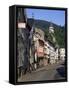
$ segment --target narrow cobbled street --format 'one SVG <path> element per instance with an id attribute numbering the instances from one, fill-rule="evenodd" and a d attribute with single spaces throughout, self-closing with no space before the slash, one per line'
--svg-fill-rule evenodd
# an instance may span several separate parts
<path id="1" fill-rule="evenodd" d="M 25 81 L 23 82 L 28 81 L 36 81 L 49 80 L 54 80 L 65 79 L 65 72 L 64 74 L 65 70 L 64 72 L 65 68 L 64 66 L 66 66 L 64 64 L 60 62 L 60 63 L 49 65 L 45 66 L 47 67 L 40 68 L 35 71 L 33 71 L 30 73 L 27 72 L 27 73 L 20 78 L 19 77 L 18 81 L 22 82 Z"/>

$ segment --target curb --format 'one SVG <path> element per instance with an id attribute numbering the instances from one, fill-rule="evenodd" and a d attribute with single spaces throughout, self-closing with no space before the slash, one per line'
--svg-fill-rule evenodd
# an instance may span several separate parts
<path id="1" fill-rule="evenodd" d="M 53 68 L 50 68 L 54 65 L 58 65 L 62 63 L 60 62 L 58 62 L 58 63 L 46 65 L 46 66 L 39 68 L 34 71 L 33 71 L 30 73 L 34 72 L 38 72 L 44 70 L 49 70 Z"/>

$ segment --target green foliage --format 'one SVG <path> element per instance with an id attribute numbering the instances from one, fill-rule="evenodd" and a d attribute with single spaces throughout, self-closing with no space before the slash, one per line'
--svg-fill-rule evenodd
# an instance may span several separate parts
<path id="1" fill-rule="evenodd" d="M 57 25 L 53 23 L 54 31 L 54 33 L 50 34 L 49 31 L 50 22 L 42 20 L 34 20 L 35 26 L 36 27 L 42 29 L 45 33 L 45 39 L 49 39 L 50 41 L 56 45 L 57 43 L 59 46 L 60 47 L 65 47 L 65 27 L 64 26 L 62 27 Z M 28 19 L 28 22 L 31 27 L 33 23 L 32 24 L 32 19 Z M 57 42 L 53 42 L 52 36 L 55 37 L 56 41 Z"/>
<path id="2" fill-rule="evenodd" d="M 65 47 L 65 29 L 59 27 L 58 29 L 56 26 L 55 31 L 55 37 L 59 46 L 61 47 Z"/>

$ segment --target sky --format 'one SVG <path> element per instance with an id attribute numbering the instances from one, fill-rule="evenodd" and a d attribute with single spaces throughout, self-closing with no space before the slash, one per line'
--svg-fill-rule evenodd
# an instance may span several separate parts
<path id="1" fill-rule="evenodd" d="M 65 23 L 65 11 L 57 10 L 48 10 L 44 9 L 46 10 L 42 9 L 26 9 L 27 16 L 28 18 L 32 18 L 32 13 L 34 17 L 34 19 L 38 19 L 47 21 L 55 23 L 55 24 L 63 26 Z"/>

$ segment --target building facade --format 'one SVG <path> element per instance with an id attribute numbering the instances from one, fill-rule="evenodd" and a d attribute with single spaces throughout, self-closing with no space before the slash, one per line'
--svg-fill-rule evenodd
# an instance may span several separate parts
<path id="1" fill-rule="evenodd" d="M 35 62 L 37 62 L 37 66 L 39 66 L 43 65 L 44 52 L 44 33 L 41 29 L 35 28 L 35 32 L 33 36 L 34 46 L 35 49 L 34 54 L 35 58 L 34 56 L 35 59 Z"/>
<path id="2" fill-rule="evenodd" d="M 26 10 L 22 8 L 18 8 L 17 13 L 17 65 L 18 77 L 21 76 L 23 70 L 26 71 L 26 70 L 29 66 L 29 34 L 30 30 L 29 32 L 30 29 L 26 27 L 28 27 L 27 24 L 27 19 L 25 11 Z"/>
<path id="3" fill-rule="evenodd" d="M 58 62 L 59 60 L 59 48 L 56 48 L 55 51 L 55 61 Z"/>
<path id="4" fill-rule="evenodd" d="M 54 64 L 55 62 L 55 47 L 53 43 L 49 41 L 48 40 L 49 44 L 49 58 L 50 62 L 49 60 L 50 64 Z"/>
<path id="5" fill-rule="evenodd" d="M 49 64 L 49 45 L 48 41 L 45 41 L 44 44 L 44 66 Z"/>
<path id="6" fill-rule="evenodd" d="M 60 60 L 65 61 L 65 48 L 60 48 L 59 51 Z"/>
<path id="7" fill-rule="evenodd" d="M 54 28 L 52 23 L 50 23 L 49 29 L 49 33 L 54 33 Z"/>

